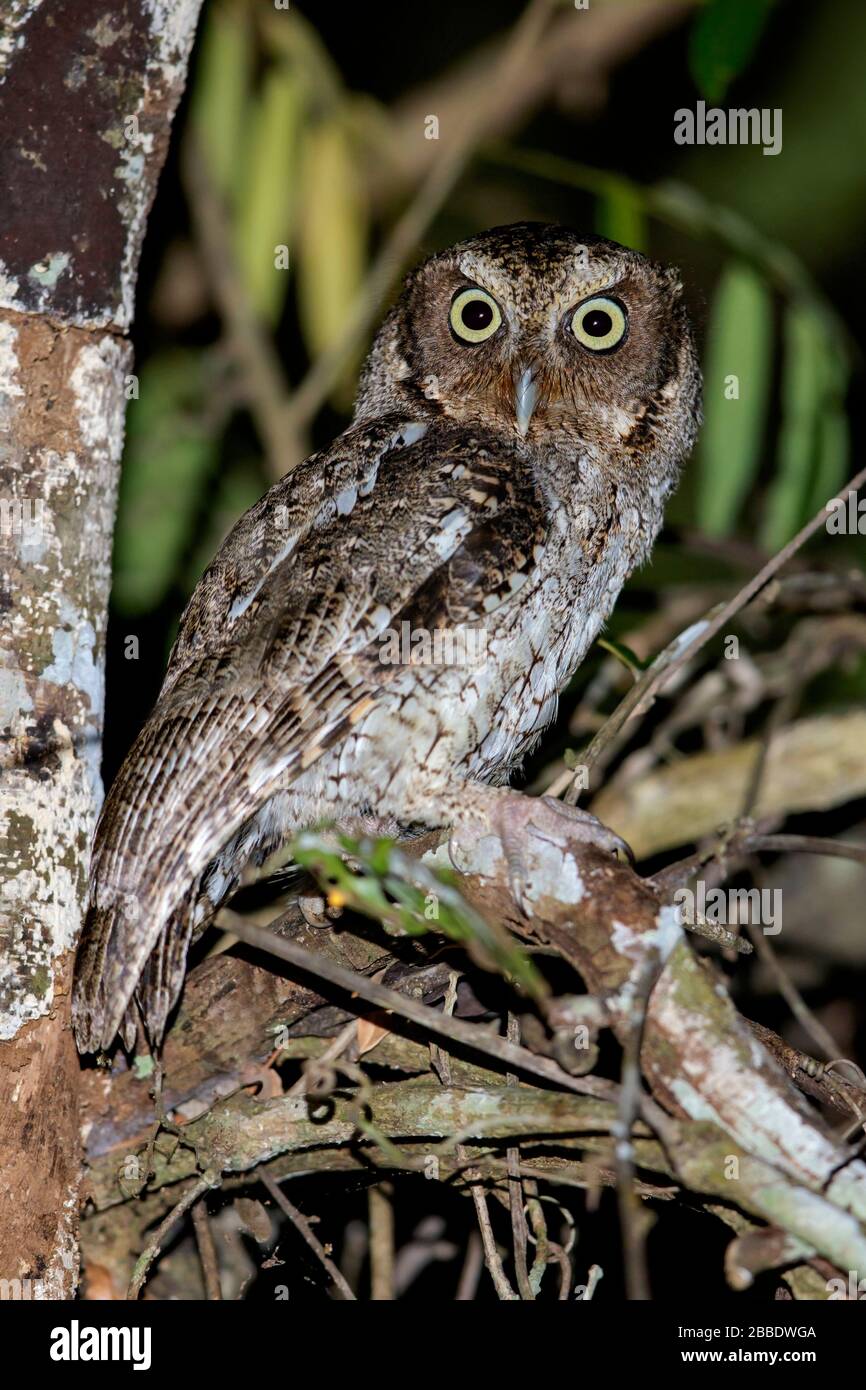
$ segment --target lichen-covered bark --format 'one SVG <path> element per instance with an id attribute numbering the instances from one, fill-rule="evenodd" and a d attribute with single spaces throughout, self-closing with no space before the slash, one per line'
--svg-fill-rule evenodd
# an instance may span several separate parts
<path id="1" fill-rule="evenodd" d="M 21 0 L 0 21 L 0 565 L 0 1196 L 0 1279 L 29 1279 L 36 1297 L 69 1297 L 75 1286 L 79 1160 L 77 1136 L 77 1062 L 68 1027 L 69 973 L 84 903 L 89 845 L 101 797 L 99 753 L 103 711 L 104 646 L 113 521 L 131 351 L 123 335 L 131 320 L 138 255 L 192 41 L 199 0 L 81 0 L 71 7 Z"/>
<path id="2" fill-rule="evenodd" d="M 0 305 L 26 312 L 41 312 L 69 323 L 128 328 L 133 316 L 135 279 L 145 222 L 168 143 L 173 113 L 183 82 L 200 0 L 78 0 L 72 5 L 55 5 L 46 0 L 17 0 L 0 33 L 0 121 L 4 134 L 0 155 L 0 181 L 4 203 L 0 244 Z"/>
<path id="3" fill-rule="evenodd" d="M 761 1044 L 709 967 L 692 952 L 670 906 L 662 905 L 652 886 L 594 849 L 567 849 L 530 837 L 523 851 L 533 915 L 528 925 L 512 904 L 502 852 L 494 840 L 480 840 L 460 867 L 467 874 L 463 886 L 470 900 L 520 933 L 550 944 L 577 968 L 591 993 L 603 999 L 610 1025 L 622 1042 L 633 1029 L 642 1001 L 638 982 L 649 965 L 659 972 L 647 1004 L 641 1052 L 642 1071 L 658 1100 L 674 1115 L 690 1123 L 683 1145 L 674 1144 L 675 1171 L 692 1190 L 720 1195 L 802 1237 L 842 1269 L 854 1248 L 866 1257 L 866 1164 L 832 1135 L 791 1084 L 774 1057 Z M 695 1125 L 706 1127 L 706 1139 L 695 1143 Z M 735 1158 L 733 1178 L 725 1165 Z"/>

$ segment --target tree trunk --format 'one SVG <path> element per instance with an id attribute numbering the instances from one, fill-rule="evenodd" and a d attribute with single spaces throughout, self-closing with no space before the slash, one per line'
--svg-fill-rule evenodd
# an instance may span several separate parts
<path id="1" fill-rule="evenodd" d="M 200 0 L 78 0 L 71 6 L 23 0 L 0 23 L 0 698 L 0 894 L 0 1297 L 73 1297 L 77 1279 L 77 1221 L 80 1166 L 77 1095 L 79 1069 L 68 1021 L 71 963 L 85 901 L 89 845 L 102 794 L 99 772 L 105 636 L 113 523 L 126 400 L 131 393 L 129 329 L 141 241 L 184 80 Z"/>

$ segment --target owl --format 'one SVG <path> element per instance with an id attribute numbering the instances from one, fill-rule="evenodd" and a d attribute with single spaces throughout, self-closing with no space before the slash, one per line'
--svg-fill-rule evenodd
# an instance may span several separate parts
<path id="1" fill-rule="evenodd" d="M 557 711 L 557 699 L 604 623 L 627 576 L 647 557 L 700 420 L 700 375 L 678 274 L 610 241 L 553 225 L 524 223 L 492 229 L 435 255 L 409 274 L 366 359 L 351 425 L 330 445 L 280 480 L 237 522 L 186 606 L 160 695 L 107 796 L 94 839 L 86 922 L 77 964 L 72 1020 L 81 1051 L 107 1048 L 118 1033 L 130 1044 L 139 1015 L 157 1047 L 183 982 L 187 950 L 253 865 L 260 865 L 303 828 L 327 820 L 348 831 L 410 836 L 431 829 L 499 835 L 519 892 L 521 835 L 527 830 L 618 843 L 589 813 L 511 790 L 507 780 Z"/>

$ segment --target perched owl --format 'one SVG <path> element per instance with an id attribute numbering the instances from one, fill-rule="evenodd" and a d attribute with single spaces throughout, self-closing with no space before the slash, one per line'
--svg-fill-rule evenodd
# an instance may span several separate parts
<path id="1" fill-rule="evenodd" d="M 402 295 L 384 321 L 363 370 L 353 422 L 334 443 L 279 482 L 238 522 L 198 585 L 185 612 L 159 699 L 110 790 L 97 829 L 91 869 L 90 902 L 77 968 L 73 1020 L 80 1049 L 98 1050 L 135 1026 L 134 995 L 152 1040 L 158 1043 L 181 987 L 189 943 L 236 888 L 247 865 L 262 862 L 303 827 L 328 819 L 348 829 L 411 834 L 426 826 L 498 833 L 517 875 L 521 826 L 615 841 L 592 817 L 546 798 L 527 798 L 503 785 L 555 713 L 558 697 L 602 625 L 628 575 L 648 554 L 700 419 L 700 377 L 677 274 L 620 245 L 558 226 L 519 224 L 490 230 L 432 257 L 408 276 Z"/>

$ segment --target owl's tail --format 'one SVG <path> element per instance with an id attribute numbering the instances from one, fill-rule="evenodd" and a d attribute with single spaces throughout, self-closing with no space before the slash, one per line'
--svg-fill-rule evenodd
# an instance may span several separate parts
<path id="1" fill-rule="evenodd" d="M 73 1032 L 80 1052 L 96 1052 L 102 1048 L 102 1025 L 106 1010 L 104 979 L 102 969 L 109 941 L 116 928 L 117 904 L 107 908 L 91 907 L 86 915 L 81 945 L 76 962 L 72 1010 Z"/>
<path id="2" fill-rule="evenodd" d="M 370 693 L 327 663 L 317 678 L 302 689 L 284 691 L 274 682 L 256 704 L 243 687 L 228 681 L 208 687 L 205 698 L 191 675 L 185 693 L 175 686 L 164 705 L 159 704 L 130 751 L 106 799 L 97 829 L 90 873 L 90 904 L 80 947 L 73 1001 L 74 1032 L 81 1051 L 108 1049 L 121 1025 L 128 1040 L 139 1007 L 152 1042 L 160 1042 L 169 1011 L 180 993 L 187 950 L 193 932 L 204 926 L 233 888 L 233 875 L 243 864 L 243 833 L 272 795 L 341 738 L 351 726 L 353 711 L 370 707 Z M 218 859 L 220 872 L 211 877 L 208 872 Z"/>
<path id="3" fill-rule="evenodd" d="M 152 1045 L 161 1042 L 168 1016 L 178 997 L 183 980 L 187 950 L 195 928 L 203 929 L 217 909 L 197 911 L 198 892 L 193 892 L 177 904 L 165 922 L 140 978 L 135 980 L 130 970 L 128 982 L 123 971 L 120 979 L 106 966 L 110 943 L 136 936 L 140 913 L 134 899 L 118 900 L 106 907 L 91 905 L 86 915 L 81 946 L 76 963 L 72 1011 L 73 1032 L 80 1053 L 107 1050 L 118 1032 L 127 1050 L 133 1047 L 139 1021 L 144 1023 Z M 130 999 L 128 991 L 129 984 L 136 991 Z"/>
<path id="4" fill-rule="evenodd" d="M 128 1050 L 133 1046 L 139 1023 L 143 1023 L 152 1046 L 159 1045 L 182 988 L 189 946 L 205 929 L 240 885 L 242 872 L 251 857 L 260 864 L 283 843 L 283 836 L 262 837 L 253 816 L 207 866 L 180 900 L 174 900 L 166 915 L 165 896 L 117 892 L 109 903 L 93 901 L 95 894 L 106 894 L 96 869 L 91 882 L 91 904 L 87 912 L 76 968 L 73 1001 L 73 1029 L 80 1052 L 107 1050 L 117 1032 Z M 140 970 L 131 945 L 140 941 L 149 923 L 163 923 Z M 151 886 L 158 888 L 156 874 L 150 874 Z"/>

